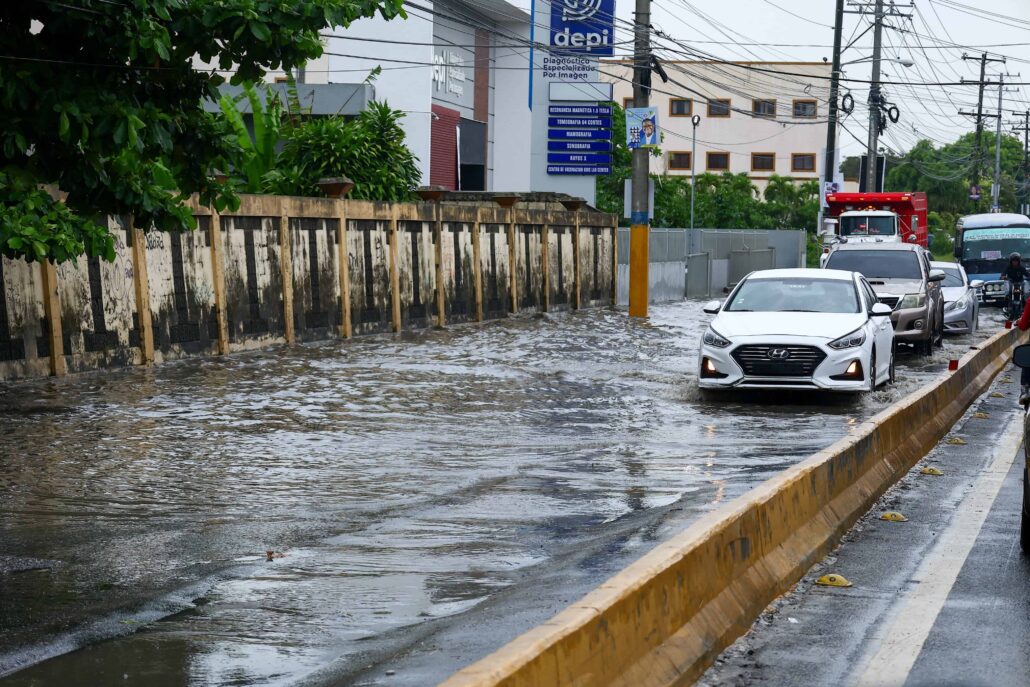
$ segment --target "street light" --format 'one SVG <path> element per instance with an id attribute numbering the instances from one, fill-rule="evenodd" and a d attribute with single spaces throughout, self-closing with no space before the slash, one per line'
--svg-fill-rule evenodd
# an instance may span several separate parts
<path id="1" fill-rule="evenodd" d="M 691 194 L 690 217 L 690 229 L 694 229 L 694 209 L 695 195 L 696 177 L 695 170 L 696 148 L 696 131 L 701 121 L 700 115 L 694 114 L 691 119 L 692 127 L 692 141 L 691 164 Z"/>
<path id="2" fill-rule="evenodd" d="M 893 62 L 901 65 L 907 68 L 913 67 L 916 63 L 912 59 L 899 57 L 897 58 L 881 57 L 881 62 Z M 871 62 L 874 58 L 871 56 L 848 62 L 842 63 L 841 67 L 857 64 Z"/>

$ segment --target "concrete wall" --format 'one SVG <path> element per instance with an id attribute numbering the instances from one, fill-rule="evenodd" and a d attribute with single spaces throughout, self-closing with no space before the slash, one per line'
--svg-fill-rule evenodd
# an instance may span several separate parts
<path id="1" fill-rule="evenodd" d="M 114 262 L 84 257 L 55 267 L 0 258 L 0 380 L 138 364 L 357 334 L 390 332 L 499 318 L 521 311 L 561 310 L 612 304 L 615 217 L 594 212 L 522 208 L 504 209 L 493 203 L 392 204 L 328 199 L 244 196 L 238 212 L 220 215 L 195 205 L 198 231 L 177 233 L 145 232 L 116 217 L 109 220 L 117 244 Z"/>

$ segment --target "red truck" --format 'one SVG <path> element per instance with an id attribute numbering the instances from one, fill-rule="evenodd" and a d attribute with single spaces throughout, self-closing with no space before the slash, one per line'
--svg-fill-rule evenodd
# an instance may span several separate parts
<path id="1" fill-rule="evenodd" d="M 915 243 L 928 249 L 927 200 L 924 192 L 896 192 L 892 193 L 832 193 L 826 195 L 827 208 L 824 222 L 831 226 L 824 230 L 824 243 L 832 243 L 842 240 L 849 242 L 898 242 Z"/>

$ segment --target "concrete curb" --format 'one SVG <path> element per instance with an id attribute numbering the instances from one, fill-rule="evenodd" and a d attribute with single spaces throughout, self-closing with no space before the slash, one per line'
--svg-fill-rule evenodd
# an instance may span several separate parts
<path id="1" fill-rule="evenodd" d="M 663 543 L 559 614 L 445 681 L 441 687 L 608 685 L 641 687 L 692 684 L 722 651 L 744 633 L 769 603 L 792 586 L 836 545 L 840 538 L 882 494 L 933 448 L 1008 363 L 1008 353 L 1020 336 L 1016 330 L 1000 332 L 961 359 L 958 371 L 898 402 L 859 426 L 852 434 L 702 518 L 679 535 Z"/>

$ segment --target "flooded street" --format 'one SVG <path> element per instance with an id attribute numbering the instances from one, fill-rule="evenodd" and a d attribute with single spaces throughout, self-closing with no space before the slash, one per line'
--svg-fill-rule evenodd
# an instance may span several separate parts
<path id="1" fill-rule="evenodd" d="M 851 427 L 940 374 L 969 348 L 974 338 L 951 339 L 930 361 L 909 354 L 899 359 L 898 384 L 865 397 L 790 396 L 702 401 L 694 380 L 698 339 L 707 321 L 696 302 L 654 306 L 649 323 L 632 323 L 620 312 L 600 310 L 514 319 L 441 331 L 363 338 L 0 386 L 0 674 L 5 685 L 146 685 L 433 684 L 550 615 L 704 512 L 833 442 Z M 998 311 L 984 309 L 979 340 L 998 328 Z"/>

